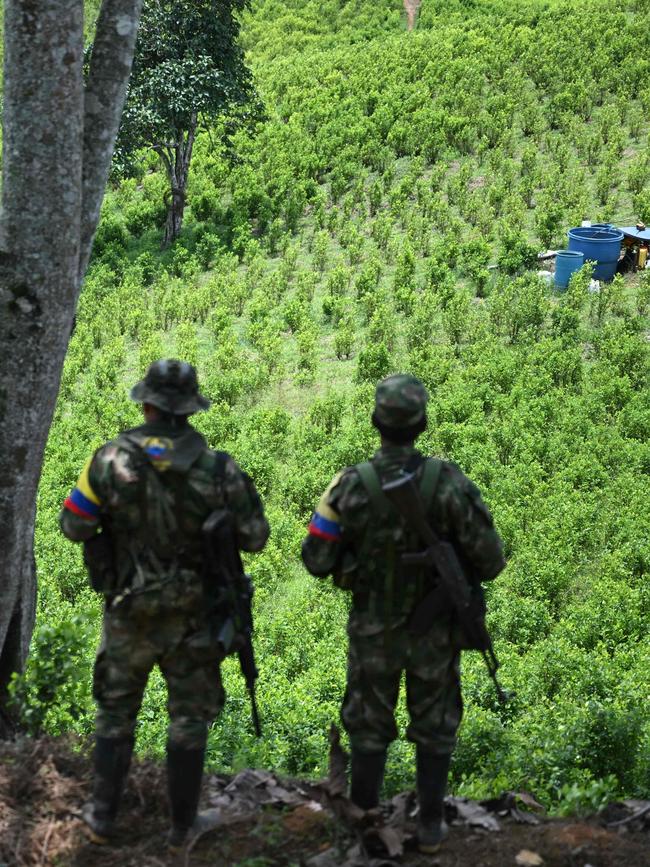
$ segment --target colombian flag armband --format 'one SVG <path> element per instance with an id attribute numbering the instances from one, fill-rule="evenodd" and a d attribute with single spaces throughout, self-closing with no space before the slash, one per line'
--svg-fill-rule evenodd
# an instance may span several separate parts
<path id="1" fill-rule="evenodd" d="M 89 470 L 92 459 L 87 462 L 77 482 L 76 486 L 64 502 L 64 508 L 76 515 L 88 521 L 94 521 L 98 520 L 101 505 L 101 501 L 92 488 L 89 479 Z"/>
<path id="2" fill-rule="evenodd" d="M 341 474 L 339 473 L 332 481 L 320 499 L 309 525 L 308 531 L 310 535 L 332 542 L 340 542 L 342 534 L 340 524 L 340 516 L 328 503 L 329 495 L 334 486 L 338 483 Z"/>
<path id="3" fill-rule="evenodd" d="M 318 537 L 327 541 L 336 542 L 340 541 L 341 537 L 341 530 L 337 514 L 329 507 L 324 507 L 320 504 L 318 509 L 313 515 L 308 530 L 310 535 Z"/>

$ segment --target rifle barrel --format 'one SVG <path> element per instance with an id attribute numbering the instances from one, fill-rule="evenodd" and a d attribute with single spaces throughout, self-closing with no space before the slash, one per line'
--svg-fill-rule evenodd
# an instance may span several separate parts
<path id="1" fill-rule="evenodd" d="M 251 713 L 253 725 L 256 737 L 259 739 L 262 735 L 261 727 L 257 705 L 254 684 L 248 687 L 251 705 Z"/>

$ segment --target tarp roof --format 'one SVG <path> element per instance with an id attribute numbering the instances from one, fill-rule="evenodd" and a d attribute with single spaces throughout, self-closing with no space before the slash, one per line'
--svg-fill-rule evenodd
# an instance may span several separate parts
<path id="1" fill-rule="evenodd" d="M 637 229 L 635 225 L 631 227 L 620 227 L 620 229 L 626 236 L 634 238 L 635 240 L 646 241 L 650 242 L 650 229 L 640 230 Z"/>

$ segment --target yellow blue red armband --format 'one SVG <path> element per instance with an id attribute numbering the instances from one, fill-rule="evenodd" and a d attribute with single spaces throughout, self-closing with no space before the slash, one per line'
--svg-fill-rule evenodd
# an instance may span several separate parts
<path id="1" fill-rule="evenodd" d="M 329 505 L 328 501 L 330 492 L 340 479 L 341 473 L 338 473 L 322 495 L 310 522 L 308 529 L 309 534 L 329 541 L 336 542 L 340 541 L 342 533 L 340 525 L 340 519 L 338 513 Z"/>
<path id="2" fill-rule="evenodd" d="M 338 521 L 329 516 L 329 518 L 317 511 L 313 515 L 308 528 L 309 534 L 330 541 L 340 541 L 341 535 L 341 529 Z M 334 514 L 332 510 L 329 511 Z"/>
<path id="3" fill-rule="evenodd" d="M 91 460 L 89 460 L 83 470 L 79 478 L 75 487 L 63 503 L 64 508 L 76 515 L 84 519 L 93 521 L 98 519 L 101 505 L 101 501 L 92 488 L 88 476 Z"/>

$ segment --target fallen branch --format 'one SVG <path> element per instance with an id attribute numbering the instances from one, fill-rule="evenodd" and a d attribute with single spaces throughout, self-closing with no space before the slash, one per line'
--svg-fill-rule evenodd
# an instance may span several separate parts
<path id="1" fill-rule="evenodd" d="M 621 820 L 618 820 L 614 822 L 608 823 L 606 827 L 611 828 L 624 826 L 637 820 L 650 813 L 650 803 L 649 803 L 635 813 Z"/>

